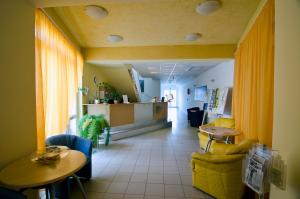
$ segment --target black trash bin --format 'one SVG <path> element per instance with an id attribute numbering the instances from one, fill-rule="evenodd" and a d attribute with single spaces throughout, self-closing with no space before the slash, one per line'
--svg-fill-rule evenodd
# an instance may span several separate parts
<path id="1" fill-rule="evenodd" d="M 199 127 L 202 123 L 204 112 L 203 110 L 191 110 L 190 113 L 190 126 L 195 127 Z"/>

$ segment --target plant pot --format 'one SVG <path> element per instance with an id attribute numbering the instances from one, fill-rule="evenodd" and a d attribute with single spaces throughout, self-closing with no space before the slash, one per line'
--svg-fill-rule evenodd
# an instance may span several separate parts
<path id="1" fill-rule="evenodd" d="M 114 104 L 118 104 L 119 103 L 118 100 L 114 100 Z"/>

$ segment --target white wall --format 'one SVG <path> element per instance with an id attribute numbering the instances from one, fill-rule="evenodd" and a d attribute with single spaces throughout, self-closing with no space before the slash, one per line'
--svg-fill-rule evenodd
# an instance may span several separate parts
<path id="1" fill-rule="evenodd" d="M 194 101 L 194 91 L 195 87 L 197 87 L 207 85 L 208 89 L 219 88 L 229 87 L 233 87 L 234 64 L 234 61 L 228 61 L 220 64 L 212 68 L 205 72 L 200 74 L 194 79 L 179 87 L 179 94 L 178 105 L 181 110 L 185 112 L 187 108 L 190 108 L 196 106 L 200 106 L 201 109 L 203 105 L 203 104 L 198 101 Z M 191 91 L 191 94 L 189 95 L 188 96 L 187 91 L 188 87 Z"/>
<path id="2" fill-rule="evenodd" d="M 140 75 L 139 80 L 144 80 L 144 92 L 142 92 L 140 96 L 141 96 L 141 102 L 147 102 L 151 101 L 152 98 L 157 97 L 160 99 L 161 93 L 161 91 L 160 80 L 158 80 L 150 78 L 142 77 Z"/>
<path id="3" fill-rule="evenodd" d="M 299 193 L 300 184 L 298 184 L 298 197 L 295 194 L 291 187 L 291 177 L 295 177 L 298 173 L 298 183 L 300 183 L 300 172 L 299 170 L 300 166 L 299 161 L 300 147 L 299 143 L 300 139 L 299 123 L 300 119 L 299 112 L 300 114 L 300 80 L 299 76 L 300 72 L 300 41 L 299 37 L 300 33 L 300 0 L 275 0 L 275 53 L 274 100 L 273 142 L 272 147 L 279 150 L 279 153 L 287 164 L 288 176 L 288 185 L 286 191 L 282 191 L 272 185 L 270 197 L 273 199 L 292 198 L 299 198 L 300 194 Z"/>

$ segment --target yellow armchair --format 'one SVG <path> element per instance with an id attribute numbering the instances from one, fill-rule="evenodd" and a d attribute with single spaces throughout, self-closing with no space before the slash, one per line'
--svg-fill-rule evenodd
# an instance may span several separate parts
<path id="1" fill-rule="evenodd" d="M 193 186 L 219 199 L 239 199 L 242 197 L 244 186 L 242 182 L 242 162 L 246 154 L 252 145 L 256 141 L 250 140 L 243 140 L 239 145 L 230 144 L 216 143 L 212 149 L 211 153 L 193 153 L 191 162 L 192 172 L 192 182 Z"/>
<path id="2" fill-rule="evenodd" d="M 202 126 L 213 126 L 229 128 L 235 128 L 235 123 L 234 119 L 230 118 L 217 118 L 212 122 Z M 199 140 L 199 142 L 200 148 L 205 149 L 208 141 L 208 137 L 206 133 L 200 131 L 198 134 Z M 213 145 L 217 142 L 214 140 L 211 145 L 212 147 L 210 148 L 213 148 Z"/>

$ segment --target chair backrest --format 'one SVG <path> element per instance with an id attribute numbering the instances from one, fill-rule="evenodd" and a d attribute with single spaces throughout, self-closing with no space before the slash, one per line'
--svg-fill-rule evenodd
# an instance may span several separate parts
<path id="1" fill-rule="evenodd" d="M 76 139 L 74 143 L 74 149 L 80 151 L 85 154 L 88 158 L 90 158 L 92 154 L 92 148 L 93 146 L 92 141 L 78 136 L 76 136 Z"/>
<path id="2" fill-rule="evenodd" d="M 229 128 L 235 128 L 235 120 L 231 118 L 218 118 L 213 121 L 214 126 Z"/>
<path id="3" fill-rule="evenodd" d="M 60 134 L 62 135 L 57 135 L 49 137 L 46 141 L 46 144 L 49 145 L 57 145 L 66 146 L 70 148 L 71 149 L 75 149 L 74 146 L 75 141 L 77 136 L 73 135 L 65 134 Z"/>
<path id="4" fill-rule="evenodd" d="M 78 136 L 66 134 L 60 134 L 62 135 L 57 135 L 50 137 L 46 140 L 47 145 L 57 145 L 66 146 L 73 150 L 77 150 L 80 151 L 85 154 L 88 158 L 91 157 L 92 151 L 92 141 L 89 140 Z"/>

